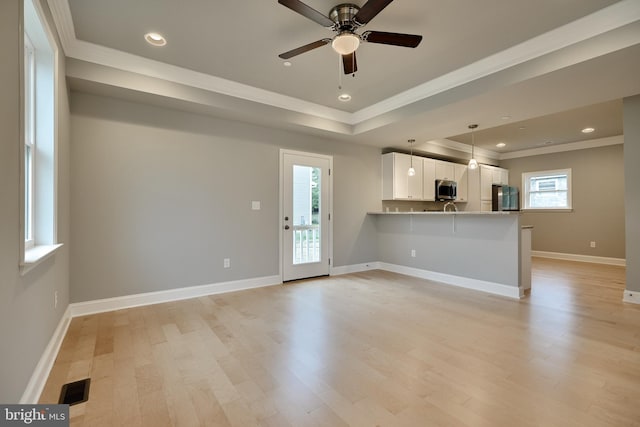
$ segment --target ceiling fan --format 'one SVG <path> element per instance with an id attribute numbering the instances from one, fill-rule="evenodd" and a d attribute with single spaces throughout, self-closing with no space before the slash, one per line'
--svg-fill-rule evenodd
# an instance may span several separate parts
<path id="1" fill-rule="evenodd" d="M 325 38 L 302 46 L 279 55 L 281 59 L 288 59 L 325 45 L 331 43 L 334 50 L 342 56 L 344 74 L 352 74 L 357 71 L 356 56 L 356 51 L 361 41 L 366 42 L 416 48 L 422 40 L 422 35 L 416 35 L 375 31 L 366 31 L 360 35 L 355 31 L 365 25 L 382 11 L 387 6 L 394 0 L 368 0 L 362 7 L 349 3 L 340 4 L 332 8 L 328 17 L 317 11 L 299 0 L 278 0 L 279 3 L 309 19 L 337 33 L 333 38 Z"/>

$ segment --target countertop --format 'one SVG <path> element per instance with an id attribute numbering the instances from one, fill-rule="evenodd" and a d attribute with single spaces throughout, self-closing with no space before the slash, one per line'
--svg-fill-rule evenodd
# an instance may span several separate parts
<path id="1" fill-rule="evenodd" d="M 388 211 L 390 212 L 382 211 L 373 211 L 371 212 L 367 212 L 367 214 L 372 215 L 495 215 L 517 215 L 521 213 L 518 211 L 493 211 L 489 212 L 479 211 L 461 211 L 455 212 L 447 211 L 449 212 L 439 211 Z"/>

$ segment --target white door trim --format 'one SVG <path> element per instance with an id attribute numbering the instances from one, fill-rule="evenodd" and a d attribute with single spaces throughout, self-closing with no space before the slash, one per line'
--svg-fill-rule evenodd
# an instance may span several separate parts
<path id="1" fill-rule="evenodd" d="M 279 171 L 279 219 L 278 223 L 279 255 L 279 275 L 282 282 L 284 276 L 283 267 L 283 253 L 284 249 L 283 242 L 284 214 L 283 204 L 284 200 L 284 158 L 285 154 L 313 157 L 329 160 L 329 201 L 328 213 L 330 217 L 329 224 L 328 250 L 330 263 L 329 268 L 330 272 L 334 262 L 333 257 L 333 224 L 334 220 L 333 209 L 333 178 L 334 174 L 333 167 L 333 156 L 307 152 L 285 149 L 280 149 L 279 160 L 280 164 Z"/>

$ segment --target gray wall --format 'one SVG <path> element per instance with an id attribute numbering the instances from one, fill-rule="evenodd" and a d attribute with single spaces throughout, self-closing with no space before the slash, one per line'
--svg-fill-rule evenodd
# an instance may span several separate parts
<path id="1" fill-rule="evenodd" d="M 59 70 L 58 83 L 59 92 L 58 113 L 58 241 L 66 244 L 56 254 L 22 277 L 19 271 L 19 231 L 20 193 L 19 184 L 20 144 L 20 70 L 19 63 L 23 53 L 20 43 L 21 31 L 22 0 L 2 0 L 0 4 L 0 50 L 3 56 L 0 65 L 0 158 L 0 343 L 0 403 L 17 403 L 25 390 L 32 373 L 68 304 L 69 196 L 69 140 L 68 131 L 69 113 L 63 64 Z M 54 310 L 54 293 L 57 289 L 59 296 L 58 308 Z"/>
<path id="2" fill-rule="evenodd" d="M 626 184 L 625 191 L 626 232 L 627 237 L 626 246 L 627 261 L 626 266 L 626 289 L 640 292 L 640 191 L 638 187 L 640 180 L 640 168 L 637 164 L 640 160 L 640 95 L 632 97 L 625 98 L 623 103 L 624 115 L 624 131 L 625 139 L 624 146 L 625 180 Z"/>
<path id="3" fill-rule="evenodd" d="M 519 285 L 519 244 L 520 224 L 518 215 L 452 215 L 438 214 L 392 215 L 375 215 L 379 242 L 379 261 L 409 267 L 516 287 Z M 411 249 L 416 250 L 416 257 L 411 257 Z"/>
<path id="4" fill-rule="evenodd" d="M 510 184 L 522 188 L 522 173 L 527 172 L 571 168 L 572 172 L 573 212 L 556 212 L 523 213 L 521 219 L 522 225 L 533 225 L 532 241 L 532 250 L 625 259 L 625 209 L 624 184 L 623 144 L 610 146 L 503 160 L 499 166 L 509 169 Z M 596 248 L 590 248 L 590 241 L 596 241 Z"/>
<path id="5" fill-rule="evenodd" d="M 88 94 L 71 93 L 72 234 L 71 293 L 74 302 L 278 274 L 279 202 L 279 148 L 285 148 L 334 155 L 334 267 L 377 260 L 377 239 L 373 220 L 366 215 L 367 211 L 380 209 L 380 149 L 306 136 L 295 133 Z M 251 211 L 251 200 L 262 201 L 261 211 Z M 231 268 L 223 269 L 223 258 L 231 258 Z"/>

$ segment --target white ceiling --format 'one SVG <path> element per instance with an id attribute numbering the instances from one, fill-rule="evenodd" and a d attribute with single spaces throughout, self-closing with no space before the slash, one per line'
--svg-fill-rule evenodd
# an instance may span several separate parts
<path id="1" fill-rule="evenodd" d="M 424 141 L 447 138 L 466 143 L 467 124 L 478 123 L 477 144 L 497 152 L 533 148 L 547 141 L 560 144 L 587 138 L 578 133 L 586 125 L 596 128 L 593 139 L 622 133 L 620 99 L 640 92 L 640 0 L 509 0 L 453 0 L 445 2 L 425 2 L 421 0 L 395 0 L 364 28 L 370 30 L 412 33 L 425 36 L 418 49 L 364 43 L 358 50 L 358 71 L 355 76 L 341 76 L 339 58 L 329 45 L 292 58 L 292 67 L 284 67 L 277 54 L 332 35 L 331 31 L 271 0 L 48 0 L 69 63 L 66 72 L 74 90 L 94 91 L 249 121 L 383 147 L 405 145 L 408 138 Z M 149 46 L 142 37 L 149 31 L 161 32 L 169 41 L 164 48 Z M 307 0 L 308 5 L 326 14 L 339 1 Z M 349 103 L 338 102 L 337 95 L 345 90 L 353 96 Z M 509 143 L 504 150 L 495 149 L 497 138 Z"/>

